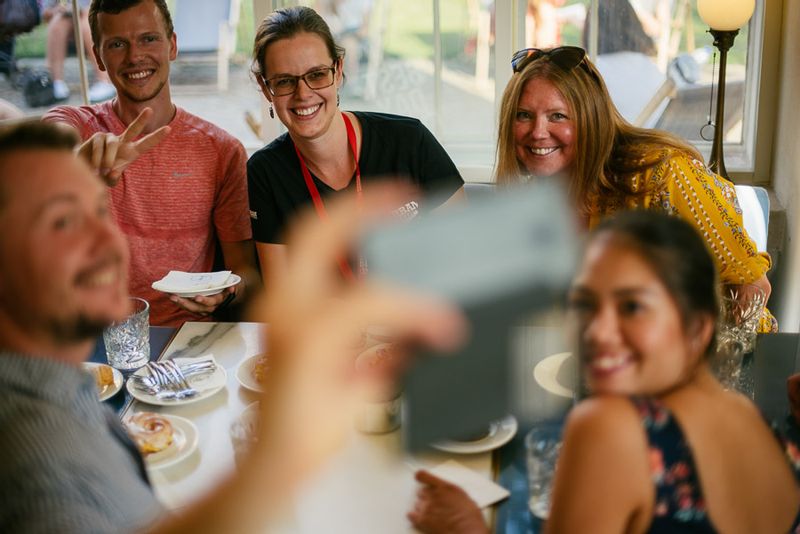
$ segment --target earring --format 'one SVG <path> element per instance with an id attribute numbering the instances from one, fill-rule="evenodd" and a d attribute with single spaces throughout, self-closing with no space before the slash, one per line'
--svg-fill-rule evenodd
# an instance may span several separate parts
<path id="1" fill-rule="evenodd" d="M 269 113 L 270 117 L 274 119 L 274 111 L 272 105 L 270 105 L 269 108 Z"/>
<path id="2" fill-rule="evenodd" d="M 340 96 L 338 92 L 337 93 L 337 107 L 339 107 L 340 103 Z"/>

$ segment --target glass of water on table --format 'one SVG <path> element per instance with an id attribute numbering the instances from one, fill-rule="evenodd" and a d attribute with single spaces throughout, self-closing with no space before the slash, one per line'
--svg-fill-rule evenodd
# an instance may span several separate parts
<path id="1" fill-rule="evenodd" d="M 149 304 L 146 300 L 136 297 L 130 297 L 131 313 L 125 320 L 113 324 L 104 330 L 103 335 L 106 352 L 109 365 L 123 372 L 133 371 L 145 365 L 149 360 L 150 355 L 149 332 Z"/>
<path id="2" fill-rule="evenodd" d="M 532 514 L 541 519 L 547 519 L 550 509 L 552 489 L 556 465 L 561 447 L 562 422 L 548 422 L 536 425 L 526 436 L 525 441 L 527 473 L 529 492 L 529 507 Z"/>

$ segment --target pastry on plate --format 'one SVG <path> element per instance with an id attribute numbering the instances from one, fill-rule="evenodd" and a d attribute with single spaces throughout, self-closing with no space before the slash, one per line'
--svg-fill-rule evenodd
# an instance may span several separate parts
<path id="1" fill-rule="evenodd" d="M 146 455 L 162 451 L 172 444 L 174 436 L 174 430 L 172 425 L 169 420 L 162 415 L 150 412 L 141 412 L 132 416 L 125 421 L 125 425 L 130 435 L 143 455 Z"/>
<path id="2" fill-rule="evenodd" d="M 106 387 L 112 386 L 114 383 L 114 377 L 113 370 L 110 366 L 101 364 L 93 367 L 92 371 L 98 391 L 104 391 Z"/>
<path id="3" fill-rule="evenodd" d="M 259 385 L 265 385 L 267 373 L 269 370 L 268 355 L 259 355 L 253 365 L 251 373 L 253 378 Z"/>

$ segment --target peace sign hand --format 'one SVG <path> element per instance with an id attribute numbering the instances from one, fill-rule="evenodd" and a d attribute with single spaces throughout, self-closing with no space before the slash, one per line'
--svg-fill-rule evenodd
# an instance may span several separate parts
<path id="1" fill-rule="evenodd" d="M 140 156 L 161 142 L 170 132 L 169 126 L 164 126 L 136 140 L 144 129 L 153 112 L 151 108 L 145 108 L 120 136 L 103 132 L 97 132 L 79 147 L 78 154 L 86 160 L 99 174 L 109 186 L 115 186 L 121 177 L 124 170 Z"/>

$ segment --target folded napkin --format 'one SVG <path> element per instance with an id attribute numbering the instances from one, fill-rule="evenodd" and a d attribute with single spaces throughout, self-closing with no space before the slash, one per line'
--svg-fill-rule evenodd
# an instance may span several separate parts
<path id="1" fill-rule="evenodd" d="M 193 387 L 198 391 L 202 391 L 217 387 L 217 380 L 213 373 L 217 366 L 213 355 L 208 355 L 204 356 L 191 358 L 172 358 L 181 370 L 189 383 Z M 211 364 L 211 370 L 209 371 L 206 365 L 200 364 Z"/>
<path id="2" fill-rule="evenodd" d="M 800 426 L 800 373 L 790 376 L 787 380 L 787 390 L 789 401 L 790 410 L 795 422 Z"/>
<path id="3" fill-rule="evenodd" d="M 190 273 L 179 271 L 171 271 L 163 278 L 153 283 L 152 287 L 157 290 L 167 292 L 176 292 L 199 291 L 216 288 L 226 283 L 231 274 L 231 271 L 224 271 L 205 273 Z"/>
<path id="4" fill-rule="evenodd" d="M 450 460 L 433 468 L 428 470 L 433 475 L 458 486 L 481 508 L 486 507 L 507 498 L 510 494 L 508 490 L 454 460 Z"/>

